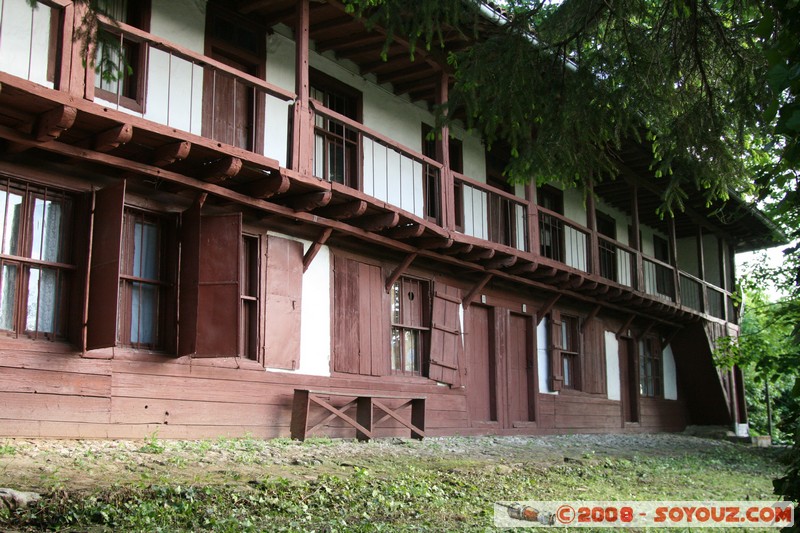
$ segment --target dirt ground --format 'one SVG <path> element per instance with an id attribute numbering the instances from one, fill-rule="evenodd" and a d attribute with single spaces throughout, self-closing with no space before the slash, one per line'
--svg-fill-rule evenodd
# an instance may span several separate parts
<path id="1" fill-rule="evenodd" d="M 377 474 L 390 473 L 403 463 L 402 458 L 412 456 L 416 462 L 432 468 L 448 468 L 448 463 L 457 461 L 459 465 L 472 464 L 477 468 L 512 469 L 521 464 L 559 464 L 600 459 L 611 456 L 635 459 L 638 454 L 673 456 L 719 451 L 719 447 L 743 446 L 722 440 L 715 440 L 679 434 L 656 434 L 652 435 L 578 435 L 535 437 L 456 437 L 428 438 L 423 441 L 399 439 L 381 439 L 366 443 L 347 440 L 312 439 L 304 443 L 280 439 L 264 441 L 249 438 L 202 441 L 168 441 L 155 438 L 137 441 L 91 441 L 0 439 L 0 486 L 28 491 L 45 492 L 61 487 L 77 490 L 90 490 L 118 485 L 163 483 L 242 485 L 269 477 L 281 477 L 293 479 L 314 479 L 323 474 L 351 474 L 355 467 L 368 468 Z M 780 453 L 773 449 L 763 453 Z"/>

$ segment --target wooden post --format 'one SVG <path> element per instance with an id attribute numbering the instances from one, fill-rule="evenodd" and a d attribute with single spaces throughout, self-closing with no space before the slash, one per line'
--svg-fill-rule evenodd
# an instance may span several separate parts
<path id="1" fill-rule="evenodd" d="M 527 212 L 528 218 L 527 222 L 528 234 L 527 244 L 529 247 L 527 251 L 537 255 L 540 255 L 540 241 L 538 217 L 538 209 L 536 183 L 532 182 L 525 185 L 525 192 L 527 204 Z"/>
<path id="2" fill-rule="evenodd" d="M 370 439 L 373 428 L 373 411 L 372 398 L 368 396 L 359 396 L 357 399 L 357 404 L 356 408 L 357 412 L 356 417 L 357 422 L 367 430 L 370 434 L 365 433 L 357 428 L 356 435 L 358 441 L 366 441 Z"/>
<path id="3" fill-rule="evenodd" d="M 593 180 L 589 180 L 587 190 L 586 206 L 587 214 L 587 225 L 590 231 L 590 263 L 591 273 L 598 276 L 600 272 L 599 249 L 599 241 L 597 229 L 597 220 L 593 184 Z"/>
<path id="4" fill-rule="evenodd" d="M 443 228 L 454 231 L 456 223 L 455 216 L 454 180 L 451 168 L 449 140 L 449 129 L 445 124 L 442 128 L 436 143 L 436 160 L 442 164 L 442 171 L 440 177 L 440 193 L 439 197 L 441 218 L 439 222 Z M 442 69 L 436 96 L 436 102 L 438 106 L 446 105 L 449 99 L 449 75 Z"/>
<path id="5" fill-rule="evenodd" d="M 425 431 L 425 398 L 418 398 L 411 400 L 411 424 L 423 432 Z M 411 432 L 411 438 L 420 440 L 424 437 L 424 433 L 417 432 L 412 429 Z"/>
<path id="6" fill-rule="evenodd" d="M 669 216 L 668 221 L 670 257 L 670 263 L 673 268 L 674 297 L 676 305 L 680 306 L 681 304 L 680 276 L 677 255 L 677 243 L 676 230 L 674 216 Z"/>
<path id="7" fill-rule="evenodd" d="M 294 393 L 292 414 L 290 430 L 292 439 L 303 441 L 305 440 L 309 409 L 309 390 L 295 389 Z"/>
<path id="8" fill-rule="evenodd" d="M 701 285 L 702 295 L 702 302 L 703 312 L 708 313 L 708 301 L 707 288 L 705 282 L 705 261 L 704 254 L 703 231 L 702 226 L 698 225 L 696 238 L 697 240 L 698 268 L 698 278 L 704 282 Z"/>
<path id="9" fill-rule="evenodd" d="M 727 270 L 726 249 L 724 239 L 717 237 L 718 245 L 718 256 L 720 272 L 721 287 L 724 291 L 723 298 L 723 316 L 727 323 L 731 320 L 728 314 L 728 303 L 729 297 L 728 293 L 729 291 Z"/>
<path id="10" fill-rule="evenodd" d="M 308 176 L 313 175 L 313 115 L 309 103 L 310 86 L 309 75 L 309 37 L 310 15 L 309 0 L 297 0 L 295 28 L 296 52 L 296 84 L 295 88 L 296 96 L 293 113 L 292 155 L 291 164 L 292 169 L 303 175 Z"/>
<path id="11" fill-rule="evenodd" d="M 636 264 L 635 282 L 635 290 L 644 291 L 643 263 L 641 249 L 640 227 L 639 214 L 638 191 L 638 186 L 634 184 L 632 187 L 632 223 L 633 241 L 630 246 L 636 250 L 635 266 Z"/>
<path id="12" fill-rule="evenodd" d="M 92 69 L 93 62 L 91 56 L 95 50 L 95 46 L 89 46 L 88 53 L 90 57 L 83 57 L 82 52 L 82 42 L 73 40 L 75 33 L 81 26 L 88 11 L 88 3 L 80 2 L 73 2 L 69 8 L 64 8 L 64 34 L 62 43 L 69 52 L 62 55 L 62 60 L 68 62 L 69 74 L 67 83 L 69 95 L 79 98 L 93 99 L 94 91 L 94 73 Z M 67 33 L 71 42 L 67 43 Z"/>

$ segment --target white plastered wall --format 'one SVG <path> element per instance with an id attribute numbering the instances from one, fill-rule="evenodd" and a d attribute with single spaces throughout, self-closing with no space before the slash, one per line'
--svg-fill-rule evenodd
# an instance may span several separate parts
<path id="1" fill-rule="evenodd" d="M 53 89 L 53 83 L 47 79 L 49 59 L 50 27 L 52 17 L 58 14 L 46 5 L 38 4 L 34 9 L 24 0 L 0 0 L 0 23 L 2 27 L 0 34 L 0 69 L 12 75 L 29 80 Z"/>
<path id="2" fill-rule="evenodd" d="M 678 267 L 679 269 L 697 277 L 699 276 L 699 265 L 697 249 L 697 240 L 693 237 L 686 237 L 677 240 L 677 251 Z"/>
<path id="3" fill-rule="evenodd" d="M 606 367 L 606 372 L 607 394 L 608 399 L 617 401 L 621 400 L 621 385 L 619 359 L 619 342 L 614 332 L 606 331 L 604 335 L 605 341 Z"/>
<path id="4" fill-rule="evenodd" d="M 674 356 L 670 345 L 667 345 L 663 350 L 662 354 L 663 368 L 663 380 L 664 398 L 668 400 L 678 400 L 677 381 L 677 374 Z"/>
<path id="5" fill-rule="evenodd" d="M 537 363 L 539 387 L 539 392 L 547 394 L 559 394 L 550 389 L 550 380 L 549 357 L 548 352 L 549 336 L 548 332 L 549 328 L 549 320 L 546 316 L 537 326 Z"/>
<path id="6" fill-rule="evenodd" d="M 282 32 L 278 31 L 267 37 L 267 56 L 266 81 L 283 89 L 294 92 L 295 88 L 295 43 Z M 289 112 L 290 104 L 276 98 L 266 98 L 266 121 L 268 126 L 265 130 L 265 140 L 264 155 L 278 161 L 280 165 L 284 167 L 288 166 L 287 158 L 288 154 Z"/>

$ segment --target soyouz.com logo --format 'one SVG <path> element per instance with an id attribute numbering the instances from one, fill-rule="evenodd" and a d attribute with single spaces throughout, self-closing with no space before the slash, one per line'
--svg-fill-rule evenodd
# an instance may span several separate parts
<path id="1" fill-rule="evenodd" d="M 494 525 L 498 527 L 529 527 L 533 526 L 568 527 L 725 527 L 786 527 L 794 525 L 794 506 L 793 502 L 749 501 L 628 501 L 526 501 L 522 502 L 496 502 L 494 508 Z"/>

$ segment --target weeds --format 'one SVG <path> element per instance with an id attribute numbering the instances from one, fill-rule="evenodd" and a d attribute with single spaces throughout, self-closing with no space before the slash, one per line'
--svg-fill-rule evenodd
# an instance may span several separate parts
<path id="1" fill-rule="evenodd" d="M 240 460 L 286 450 L 289 456 L 303 449 L 315 456 L 334 445 L 346 450 L 351 444 L 323 439 L 302 443 L 287 441 L 260 441 L 252 438 L 226 439 L 205 443 L 159 442 L 153 434 L 137 452 L 163 454 L 151 460 L 176 469 L 212 454 L 228 461 L 213 467 L 226 475 L 223 482 L 212 483 L 177 479 L 157 472 L 137 471 L 141 481 L 87 491 L 70 491 L 65 484 L 52 487 L 41 502 L 24 509 L 0 515 L 0 529 L 120 531 L 366 531 L 485 530 L 491 526 L 493 502 L 503 500 L 623 500 L 628 499 L 679 500 L 683 499 L 754 500 L 770 498 L 770 479 L 782 468 L 772 455 L 729 446 L 671 455 L 640 453 L 623 457 L 585 450 L 567 456 L 581 458 L 564 461 L 564 455 L 548 461 L 524 461 L 525 455 L 488 459 L 462 458 L 444 450 L 433 458 L 410 454 L 397 456 L 393 446 L 382 447 L 379 455 L 357 458 L 358 465 L 339 466 L 335 473 L 321 469 L 301 472 L 316 474 L 313 479 L 262 474 L 263 467 L 245 467 Z M 282 466 L 288 476 L 297 471 L 290 466 Z M 432 441 L 432 450 L 440 445 Z"/>
<path id="2" fill-rule="evenodd" d="M 0 444 L 0 456 L 9 456 L 14 455 L 18 452 L 15 446 L 8 444 Z"/>

